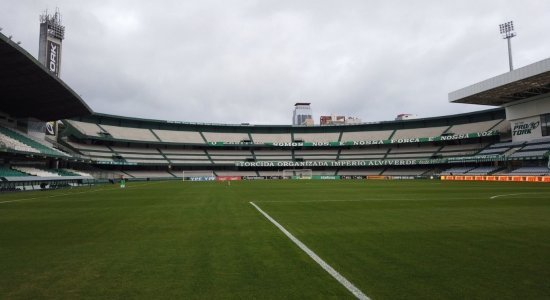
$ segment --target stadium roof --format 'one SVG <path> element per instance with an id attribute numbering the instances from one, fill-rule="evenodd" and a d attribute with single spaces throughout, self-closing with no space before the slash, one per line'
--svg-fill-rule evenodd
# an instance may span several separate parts
<path id="1" fill-rule="evenodd" d="M 544 94 L 550 93 L 550 58 L 549 58 L 512 71 L 483 81 L 453 92 L 449 93 L 448 97 L 450 102 L 459 103 L 476 104 L 498 106 Z"/>
<path id="2" fill-rule="evenodd" d="M 0 33 L 0 89 L 1 103 L 0 110 L 14 117 L 20 118 L 31 117 L 46 121 L 63 119 L 78 116 L 88 115 L 93 112 L 80 97 L 60 79 L 51 73 L 44 67 L 30 54 L 9 38 Z"/>
<path id="3" fill-rule="evenodd" d="M 125 126 L 126 127 L 159 129 L 170 130 L 187 130 L 208 131 L 231 132 L 262 133 L 286 133 L 290 132 L 309 133 L 324 133 L 329 132 L 373 130 L 388 130 L 418 128 L 436 126 L 446 126 L 500 119 L 506 119 L 505 108 L 493 108 L 490 109 L 459 114 L 407 120 L 397 120 L 347 125 L 314 126 L 280 125 L 266 125 L 203 123 L 196 123 L 162 120 L 147 119 L 121 116 L 99 113 L 73 118 L 72 119 L 78 121 L 97 123 L 103 125 Z"/>

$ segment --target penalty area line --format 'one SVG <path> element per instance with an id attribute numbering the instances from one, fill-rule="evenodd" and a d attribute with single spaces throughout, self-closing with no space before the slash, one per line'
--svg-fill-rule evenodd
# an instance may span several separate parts
<path id="1" fill-rule="evenodd" d="M 248 202 L 281 231 L 293 242 L 311 258 L 342 285 L 349 291 L 358 299 L 365 300 L 369 300 L 371 299 L 367 296 L 360 290 L 348 280 L 333 268 L 293 235 L 280 224 L 265 212 L 258 206 L 253 202 Z"/>

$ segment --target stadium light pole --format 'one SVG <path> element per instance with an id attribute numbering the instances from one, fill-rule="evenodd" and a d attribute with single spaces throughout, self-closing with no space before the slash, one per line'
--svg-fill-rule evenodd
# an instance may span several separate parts
<path id="1" fill-rule="evenodd" d="M 511 38 L 515 37 L 516 33 L 514 32 L 514 28 L 513 21 L 510 21 L 499 25 L 500 32 L 502 36 L 503 39 L 507 39 L 508 48 L 509 64 L 510 71 L 514 70 L 513 69 L 512 51 L 511 46 Z"/>

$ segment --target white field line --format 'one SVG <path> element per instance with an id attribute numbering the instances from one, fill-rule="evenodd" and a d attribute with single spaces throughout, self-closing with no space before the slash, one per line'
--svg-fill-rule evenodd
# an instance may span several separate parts
<path id="1" fill-rule="evenodd" d="M 365 199 L 336 199 L 314 200 L 298 200 L 294 201 L 276 200 L 265 200 L 255 201 L 255 203 L 290 203 L 288 204 L 297 203 L 306 203 L 329 202 L 357 202 L 380 201 L 425 201 L 438 200 L 436 201 L 445 200 L 480 200 L 484 198 L 480 197 L 469 198 L 461 197 L 455 197 L 457 198 L 449 197 L 444 198 L 430 199 L 406 198 L 387 198 Z M 516 193 L 512 194 L 496 195 L 489 198 L 491 199 L 507 196 L 518 195 L 533 195 L 548 194 L 550 193 L 539 192 L 531 193 Z"/>
<path id="2" fill-rule="evenodd" d="M 298 200 L 294 201 L 276 200 L 254 201 L 257 203 L 306 203 L 327 202 L 355 202 L 378 201 L 413 201 L 436 200 L 442 200 L 441 198 L 433 199 L 423 199 L 419 200 L 418 198 L 379 198 L 375 199 L 338 199 L 316 200 Z M 443 200 L 475 200 L 480 199 L 479 197 L 473 198 L 466 198 L 463 197 L 459 198 L 446 198 Z"/>
<path id="3" fill-rule="evenodd" d="M 371 299 L 344 277 L 328 264 L 323 260 L 315 253 L 299 240 L 295 237 L 274 219 L 266 213 L 253 202 L 248 202 L 253 206 L 265 217 L 287 236 L 294 243 L 309 256 L 326 271 L 341 284 L 355 296 L 359 299 L 365 300 L 369 300 Z"/>
<path id="4" fill-rule="evenodd" d="M 100 188 L 92 190 L 88 190 L 80 192 L 75 192 L 59 194 L 52 195 L 27 198 L 10 200 L 4 201 L 0 201 L 0 204 L 25 201 L 42 199 L 59 197 L 71 195 L 90 193 L 95 192 L 120 189 L 118 187 L 114 187 L 112 188 Z M 160 183 L 161 182 L 150 182 L 152 183 L 139 184 L 141 185 L 133 186 L 127 186 L 127 188 L 137 188 L 143 186 Z"/>
<path id="5" fill-rule="evenodd" d="M 534 193 L 523 193 L 505 194 L 497 195 L 490 197 L 490 199 L 494 199 L 496 198 L 509 196 L 524 195 L 534 195 L 547 194 L 549 193 L 540 192 L 536 193 L 536 192 Z"/>

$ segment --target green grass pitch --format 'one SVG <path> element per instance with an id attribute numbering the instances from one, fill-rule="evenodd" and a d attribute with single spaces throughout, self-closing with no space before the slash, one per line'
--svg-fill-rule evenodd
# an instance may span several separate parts
<path id="1" fill-rule="evenodd" d="M 0 194 L 0 299 L 353 299 L 352 295 L 292 242 L 248 202 L 254 202 L 364 293 L 374 299 L 550 299 L 550 185 L 530 183 L 445 182 L 437 181 L 326 181 L 305 180 L 301 181 L 264 181 L 223 183 L 219 182 L 157 182 L 129 183 L 125 190 L 113 185 L 45 192 Z"/>

